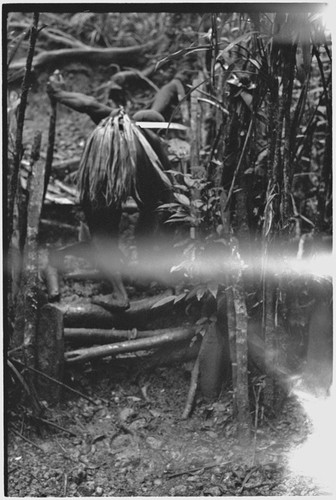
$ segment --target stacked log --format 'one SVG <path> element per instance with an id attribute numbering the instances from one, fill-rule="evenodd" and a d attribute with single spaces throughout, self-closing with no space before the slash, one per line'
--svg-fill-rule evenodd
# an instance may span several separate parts
<path id="1" fill-rule="evenodd" d="M 156 352 L 162 347 L 168 344 L 174 346 L 183 345 L 185 352 L 187 343 L 195 334 L 195 329 L 189 326 L 183 327 L 146 330 L 142 329 L 148 322 L 169 311 L 173 308 L 173 301 L 168 302 L 162 299 L 167 297 L 167 293 L 153 297 L 131 302 L 131 307 L 127 311 L 111 312 L 98 305 L 88 302 L 48 304 L 41 309 L 38 333 L 39 349 L 39 365 L 44 372 L 58 380 L 62 380 L 64 364 L 70 365 L 118 355 L 118 354 L 152 350 Z M 75 350 L 66 350 L 64 345 L 77 346 Z"/>

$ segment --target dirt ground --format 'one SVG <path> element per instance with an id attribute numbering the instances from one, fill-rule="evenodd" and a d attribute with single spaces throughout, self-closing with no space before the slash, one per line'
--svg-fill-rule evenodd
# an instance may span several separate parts
<path id="1" fill-rule="evenodd" d="M 216 403 L 209 405 L 199 399 L 192 417 L 187 420 L 181 418 L 189 385 L 186 371 L 180 366 L 147 370 L 138 363 L 106 363 L 99 366 L 81 369 L 71 374 L 73 385 L 92 398 L 92 402 L 69 395 L 59 408 L 47 410 L 45 418 L 63 427 L 67 431 L 54 430 L 21 414 L 21 420 L 14 416 L 10 424 L 30 441 L 25 441 L 16 434 L 9 432 L 8 453 L 8 496 L 237 496 L 320 495 L 326 493 L 313 479 L 292 472 L 288 464 L 291 450 L 305 442 L 310 429 L 309 420 L 295 398 L 289 398 L 277 418 L 271 421 L 265 420 L 256 432 L 254 446 L 242 449 L 236 443 L 235 426 L 232 421 L 230 392 L 226 389 Z"/>
<path id="2" fill-rule="evenodd" d="M 297 397 L 293 395 L 287 398 L 277 416 L 271 420 L 265 417 L 255 430 L 253 443 L 248 447 L 239 447 L 236 438 L 236 428 L 232 418 L 232 404 L 230 387 L 225 387 L 216 403 L 208 404 L 199 395 L 192 416 L 186 420 L 181 419 L 189 388 L 190 368 L 183 364 L 151 368 L 135 356 L 128 360 L 122 359 L 93 362 L 66 370 L 66 382 L 89 397 L 90 401 L 64 390 L 62 402 L 57 408 L 46 405 L 44 419 L 61 426 L 63 430 L 35 420 L 24 408 L 23 402 L 13 395 L 7 418 L 8 426 L 7 473 L 8 495 L 21 497 L 72 496 L 277 496 L 291 495 L 304 496 L 330 494 L 327 488 L 310 476 L 298 473 L 292 469 L 290 460 L 293 450 L 303 445 L 312 431 L 312 422 Z M 93 125 L 87 117 L 59 107 L 58 114 L 55 160 L 67 160 L 80 155 L 86 137 Z M 35 129 L 44 130 L 42 152 L 46 150 L 48 119 L 48 100 L 43 82 L 30 96 L 24 137 L 29 149 Z M 41 224 L 43 245 L 54 245 L 74 241 L 76 232 L 64 228 L 61 236 L 45 222 Z M 62 295 L 69 300 L 91 296 L 97 285 L 68 282 L 63 284 Z M 75 71 L 67 74 L 69 87 L 89 93 L 93 88 L 90 78 Z M 64 223 L 73 224 L 67 218 L 66 209 L 62 210 Z M 48 210 L 42 218 L 50 217 Z"/>

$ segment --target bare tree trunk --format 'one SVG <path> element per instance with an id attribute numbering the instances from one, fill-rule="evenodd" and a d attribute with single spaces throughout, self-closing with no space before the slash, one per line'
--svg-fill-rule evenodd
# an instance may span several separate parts
<path id="1" fill-rule="evenodd" d="M 234 296 L 233 291 L 231 283 L 227 288 L 226 292 L 227 308 L 227 312 L 228 330 L 229 338 L 230 352 L 232 375 L 233 397 L 233 416 L 236 417 L 238 412 L 237 399 L 237 357 L 236 334 L 236 313 L 235 309 Z"/>
<path id="2" fill-rule="evenodd" d="M 238 437 L 241 444 L 243 445 L 248 443 L 251 435 L 251 420 L 249 404 L 248 387 L 248 355 L 247 332 L 247 315 L 245 299 L 241 278 L 233 285 L 233 296 L 236 321 L 236 346 L 237 368 L 237 374 L 236 399 L 237 407 L 238 429 Z"/>
<path id="3" fill-rule="evenodd" d="M 199 154 L 201 146 L 201 138 L 200 109 L 199 104 L 197 98 L 197 92 L 196 90 L 191 93 L 191 108 L 190 113 L 191 121 L 190 125 L 191 139 L 190 162 L 191 168 L 191 173 L 197 176 L 198 174 L 200 163 Z M 198 77 L 193 80 L 192 85 L 194 87 L 199 86 L 202 81 L 202 75 L 199 73 Z"/>
<path id="4" fill-rule="evenodd" d="M 13 214 L 15 199 L 17 191 L 19 171 L 22 153 L 22 141 L 24 122 L 25 113 L 30 82 L 32 65 L 36 41 L 37 40 L 39 15 L 38 13 L 34 13 L 34 22 L 30 32 L 30 44 L 27 59 L 22 64 L 25 68 L 25 73 L 21 89 L 21 99 L 18 111 L 17 126 L 14 157 L 13 170 L 10 176 L 9 185 L 8 213 L 7 246 L 7 251 L 9 248 L 12 236 L 13 226 Z"/>
<path id="5" fill-rule="evenodd" d="M 24 247 L 26 239 L 27 231 L 27 217 L 29 198 L 29 186 L 31 182 L 31 177 L 34 167 L 35 163 L 39 160 L 40 156 L 40 152 L 42 137 L 41 131 L 37 130 L 35 133 L 32 147 L 30 163 L 30 172 L 27 179 L 27 190 L 28 194 L 24 194 L 23 190 L 19 182 L 17 195 L 18 197 L 19 226 L 20 240 L 20 251 L 23 252 Z"/>
<path id="6" fill-rule="evenodd" d="M 292 159 L 291 142 L 292 144 L 291 127 L 291 118 L 290 113 L 292 101 L 292 97 L 294 76 L 295 63 L 296 45 L 289 48 L 284 65 L 283 76 L 284 112 L 284 144 L 283 167 L 283 181 L 282 204 L 282 217 L 284 229 L 287 228 L 287 233 L 289 228 L 289 221 L 291 214 L 291 208 L 290 198 L 293 175 L 291 157 Z"/>
<path id="7" fill-rule="evenodd" d="M 279 173 L 281 150 L 282 126 L 283 113 L 279 108 L 278 83 L 275 77 L 270 84 L 269 111 L 269 121 L 270 143 L 268 154 L 268 177 L 269 181 L 266 192 L 266 203 L 264 213 L 264 220 L 262 234 L 262 263 L 263 267 L 262 271 L 263 303 L 263 322 L 262 327 L 266 349 L 264 354 L 265 358 L 265 366 L 270 366 L 271 358 L 275 341 L 275 335 L 274 316 L 275 312 L 274 303 L 274 283 L 272 274 L 274 270 L 270 264 L 269 256 L 271 247 L 271 242 L 274 236 L 274 222 L 279 220 L 279 208 L 280 204 L 278 199 Z M 274 385 L 273 378 L 269 376 L 266 379 L 266 385 L 264 395 L 268 406 L 272 409 L 274 401 Z M 271 350 L 266 354 L 267 349 Z"/>
<path id="8" fill-rule="evenodd" d="M 265 367 L 276 367 L 275 347 L 276 341 L 275 316 L 275 289 L 274 280 L 269 277 L 265 277 L 264 304 L 264 325 L 263 329 L 264 333 L 265 349 Z M 271 375 L 266 375 L 266 384 L 264 390 L 264 403 L 265 407 L 272 411 L 275 403 L 275 392 L 274 377 Z"/>
<path id="9" fill-rule="evenodd" d="M 63 381 L 64 365 L 64 346 L 63 323 L 63 316 L 60 310 L 51 304 L 47 304 L 40 309 L 39 319 L 37 331 L 37 339 L 36 343 L 37 351 L 37 369 L 41 371 L 45 374 L 61 382 Z M 37 385 L 39 396 L 45 400 L 55 403 L 59 402 L 61 393 L 61 386 L 57 384 L 51 384 L 48 379 L 37 377 Z"/>
<path id="10" fill-rule="evenodd" d="M 46 193 L 51 173 L 54 153 L 55 137 L 56 129 L 57 107 L 57 101 L 53 96 L 49 95 L 51 107 L 51 111 L 49 125 L 48 143 L 46 160 L 45 175 L 44 198 Z"/>
<path id="11" fill-rule="evenodd" d="M 17 339 L 16 344 L 20 344 L 20 340 L 23 336 L 23 340 L 25 362 L 28 366 L 35 367 L 36 359 L 36 334 L 38 318 L 39 296 L 38 255 L 38 234 L 40 217 L 42 208 L 44 184 L 44 166 L 42 162 L 38 160 L 34 165 L 28 188 L 29 196 L 27 223 L 27 234 L 24 252 L 24 263 L 20 290 L 16 308 L 16 320 L 14 336 Z"/>

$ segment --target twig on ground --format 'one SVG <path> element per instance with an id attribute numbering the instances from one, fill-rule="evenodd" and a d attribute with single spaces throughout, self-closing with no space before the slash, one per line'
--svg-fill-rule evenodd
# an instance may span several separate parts
<path id="1" fill-rule="evenodd" d="M 11 428 L 11 431 L 16 435 L 31 445 L 35 447 L 44 453 L 45 453 L 44 449 L 40 446 L 30 440 L 24 436 L 18 431 L 13 428 Z"/>
<path id="2" fill-rule="evenodd" d="M 22 366 L 49 380 L 55 383 L 56 384 L 61 386 L 73 393 L 85 399 L 91 403 L 95 405 L 97 405 L 97 404 L 93 399 L 63 383 L 34 368 L 27 366 L 23 363 L 17 360 L 14 360 L 15 362 L 20 364 Z"/>
<path id="3" fill-rule="evenodd" d="M 68 478 L 68 474 L 66 473 L 64 473 L 64 477 L 63 492 L 63 496 L 66 497 L 67 497 L 67 488 Z"/>
<path id="4" fill-rule="evenodd" d="M 53 427 L 66 433 L 72 436 L 77 437 L 77 434 L 55 423 L 40 417 L 37 417 L 32 415 L 31 417 L 35 420 L 36 420 L 49 426 Z"/>
<path id="5" fill-rule="evenodd" d="M 168 474 L 168 479 L 170 479 L 181 476 L 186 474 L 191 475 L 197 472 L 205 470 L 216 467 L 217 466 L 223 466 L 228 464 L 231 462 L 218 463 L 217 461 L 212 463 L 203 465 L 201 466 L 174 473 Z"/>
<path id="6" fill-rule="evenodd" d="M 270 488 L 276 486 L 276 482 L 265 481 L 252 485 L 245 485 L 244 488 L 245 490 L 249 490 L 259 488 L 263 486 L 267 486 Z"/>
<path id="7" fill-rule="evenodd" d="M 186 419 L 190 416 L 193 406 L 196 393 L 198 385 L 199 370 L 200 362 L 200 355 L 198 354 L 197 358 L 194 365 L 191 375 L 191 378 L 189 391 L 186 403 L 185 408 L 182 415 L 182 419 Z"/>
<path id="8" fill-rule="evenodd" d="M 7 363 L 9 367 L 13 372 L 16 377 L 22 385 L 24 389 L 29 397 L 33 407 L 35 412 L 40 414 L 41 408 L 40 404 L 36 396 L 34 391 L 31 390 L 31 389 L 24 378 L 13 364 L 9 359 L 7 359 Z"/>
<path id="9" fill-rule="evenodd" d="M 250 470 L 246 475 L 243 481 L 241 488 L 239 490 L 239 494 L 243 494 L 242 493 L 246 486 L 246 484 L 249 480 L 250 478 L 257 469 L 257 467 L 253 466 Z"/>

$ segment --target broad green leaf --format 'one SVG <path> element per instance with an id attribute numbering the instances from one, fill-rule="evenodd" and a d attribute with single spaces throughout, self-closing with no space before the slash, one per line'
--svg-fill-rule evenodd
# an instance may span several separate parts
<path id="1" fill-rule="evenodd" d="M 208 317 L 201 317 L 196 323 L 196 325 L 203 325 L 207 323 L 208 321 Z"/>
<path id="2" fill-rule="evenodd" d="M 199 301 L 200 301 L 206 293 L 207 292 L 207 288 L 203 286 L 202 288 L 198 289 L 196 294 L 198 302 Z"/>
<path id="3" fill-rule="evenodd" d="M 208 289 L 215 299 L 216 299 L 218 291 L 218 284 L 208 284 Z"/>
<path id="4" fill-rule="evenodd" d="M 177 188 L 183 191 L 188 192 L 189 192 L 189 190 L 187 186 L 179 184 L 174 184 L 174 188 Z"/>
<path id="5" fill-rule="evenodd" d="M 252 32 L 245 33 L 239 37 L 238 37 L 232 42 L 224 48 L 217 58 L 221 56 L 225 59 L 225 55 L 230 51 L 237 45 L 241 43 L 243 41 L 248 41 L 251 37 L 253 34 L 257 34 L 259 32 L 255 31 L 250 31 Z"/>
<path id="6" fill-rule="evenodd" d="M 172 54 L 160 60 L 156 65 L 156 70 L 162 66 L 164 64 L 169 61 L 176 60 L 176 59 L 181 60 L 185 55 L 200 51 L 205 51 L 209 50 L 209 45 L 200 46 L 200 45 L 195 47 L 191 47 L 179 50 Z"/>
<path id="7" fill-rule="evenodd" d="M 204 206 L 204 202 L 200 200 L 193 200 L 192 203 L 193 206 L 197 208 L 200 208 Z"/>
<path id="8" fill-rule="evenodd" d="M 167 204 L 163 204 L 158 207 L 157 210 L 167 209 L 171 209 L 180 207 L 180 204 L 176 203 L 165 203 Z"/>
<path id="9" fill-rule="evenodd" d="M 187 186 L 190 187 L 194 187 L 197 182 L 197 180 L 192 178 L 190 177 L 192 176 L 186 175 L 184 177 L 184 181 Z"/>
<path id="10" fill-rule="evenodd" d="M 176 296 L 172 295 L 171 296 L 165 297 L 154 304 L 151 308 L 152 309 L 154 309 L 163 305 L 168 304 L 175 301 Z"/>
<path id="11" fill-rule="evenodd" d="M 190 206 L 190 201 L 188 197 L 180 193 L 174 193 L 174 197 L 183 205 L 188 206 Z"/>
<path id="12" fill-rule="evenodd" d="M 179 302 L 185 298 L 186 296 L 186 292 L 184 292 L 176 296 L 175 301 L 174 299 L 174 304 L 178 303 Z"/>

